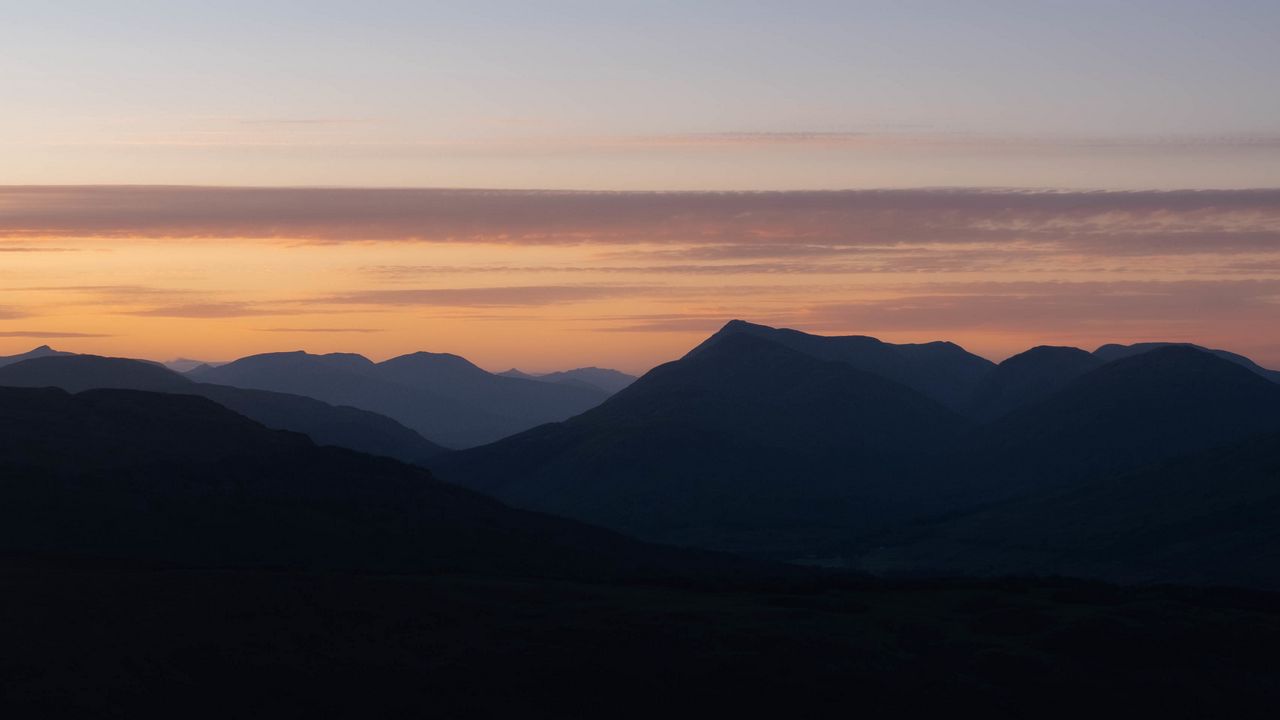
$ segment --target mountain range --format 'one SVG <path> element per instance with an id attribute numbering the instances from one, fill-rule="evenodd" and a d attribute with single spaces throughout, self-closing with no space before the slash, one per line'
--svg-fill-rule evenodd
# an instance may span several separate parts
<path id="1" fill-rule="evenodd" d="M 315 355 L 303 352 L 252 355 L 217 367 L 201 367 L 187 374 L 193 379 L 211 383 L 308 396 L 337 405 L 348 405 L 388 416 L 446 447 L 467 447 L 490 442 L 540 424 L 562 420 L 600 404 L 609 394 L 595 387 L 512 378 L 492 374 L 453 354 L 419 352 L 376 363 L 356 354 Z"/>

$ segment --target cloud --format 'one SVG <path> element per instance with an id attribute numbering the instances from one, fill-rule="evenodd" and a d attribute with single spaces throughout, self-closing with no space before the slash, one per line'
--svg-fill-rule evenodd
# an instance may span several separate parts
<path id="1" fill-rule="evenodd" d="M 0 331 L 0 338 L 70 339 L 77 338 L 98 338 L 115 337 L 112 335 L 97 333 L 68 332 L 58 331 L 43 331 L 22 330 L 18 331 Z"/>
<path id="2" fill-rule="evenodd" d="M 398 241 L 530 245 L 660 245 L 713 247 L 724 255 L 821 253 L 836 249 L 916 245 L 1032 243 L 1061 249 L 1109 254 L 1264 252 L 1280 244 L 1280 190 L 1083 192 L 952 189 L 818 192 L 666 193 L 310 188 L 70 187 L 0 187 L 0 237 L 280 238 L 318 242 Z"/>
<path id="3" fill-rule="evenodd" d="M 268 307 L 246 302 L 203 302 L 161 306 L 126 312 L 122 314 L 143 317 L 153 317 L 207 319 L 233 318 L 244 317 L 300 314 L 310 314 L 310 312 L 301 312 Z"/>
<path id="4" fill-rule="evenodd" d="M 384 329 L 374 328 L 286 328 L 263 328 L 259 329 L 260 332 L 281 333 L 320 333 L 324 334 L 337 333 L 352 333 L 363 334 L 384 332 Z"/>
<path id="5" fill-rule="evenodd" d="M 629 295 L 646 295 L 654 292 L 657 288 L 637 286 L 580 285 L 555 285 L 547 286 L 472 287 L 388 290 L 365 290 L 316 298 L 313 302 L 319 304 L 397 306 L 493 307 L 511 307 L 538 306 L 589 301 Z"/>

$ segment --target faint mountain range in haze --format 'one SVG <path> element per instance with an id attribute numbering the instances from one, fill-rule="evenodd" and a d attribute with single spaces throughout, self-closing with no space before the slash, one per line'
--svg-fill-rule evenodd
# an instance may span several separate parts
<path id="1" fill-rule="evenodd" d="M 616 370 L 596 367 L 584 367 L 571 370 L 548 373 L 539 375 L 526 373 L 514 368 L 498 373 L 501 376 L 529 380 L 578 385 L 601 390 L 609 394 L 615 394 L 635 381 L 637 377 Z"/>
<path id="2" fill-rule="evenodd" d="M 166 367 L 174 372 L 185 373 L 202 368 L 212 368 L 226 363 L 220 362 L 210 362 L 185 358 L 176 358 L 162 363 Z"/>
<path id="3" fill-rule="evenodd" d="M 315 398 L 335 404 L 357 407 L 386 415 L 447 446 L 466 447 L 493 441 L 543 423 L 562 420 L 600 404 L 608 394 L 596 388 L 499 376 L 483 370 L 463 358 L 452 354 L 419 352 L 376 363 L 355 354 L 312 355 L 301 351 L 250 356 L 215 368 L 202 368 L 188 373 L 192 379 L 240 387 L 286 392 Z"/>
<path id="4" fill-rule="evenodd" d="M 303 433 L 319 444 L 337 446 L 420 464 L 442 453 L 444 449 L 391 419 L 357 408 L 334 406 L 308 397 L 195 382 L 160 365 L 143 361 L 87 355 L 42 356 L 0 368 L 0 386 L 19 387 L 55 387 L 72 393 L 95 389 L 123 389 L 202 396 L 271 428 Z"/>
<path id="5" fill-rule="evenodd" d="M 0 357 L 0 367 L 31 359 L 54 356 L 72 355 L 72 353 L 54 350 L 47 345 L 43 345 L 25 353 L 9 356 Z"/>

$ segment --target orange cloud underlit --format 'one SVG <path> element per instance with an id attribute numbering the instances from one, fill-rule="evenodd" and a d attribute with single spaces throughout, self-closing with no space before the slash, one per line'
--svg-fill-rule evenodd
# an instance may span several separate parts
<path id="1" fill-rule="evenodd" d="M 546 370 L 594 363 L 638 372 L 679 354 L 732 316 L 826 333 L 865 333 L 895 341 L 952 340 L 995 359 L 1040 343 L 1092 346 L 1113 341 L 1178 340 L 1227 347 L 1280 367 L 1280 191 L 1062 192 L 947 190 L 774 193 L 594 193 L 499 191 L 117 187 L 0 187 L 0 355 L 46 341 L 71 350 L 161 358 L 183 356 L 217 360 L 268 350 L 359 351 L 377 358 L 419 349 L 462 353 L 486 367 Z"/>

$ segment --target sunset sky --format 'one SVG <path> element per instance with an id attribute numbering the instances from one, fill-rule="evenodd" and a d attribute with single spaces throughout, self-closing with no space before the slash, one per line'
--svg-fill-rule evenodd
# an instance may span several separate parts
<path id="1" fill-rule="evenodd" d="M 1280 368 L 1280 4 L 1261 1 L 705 2 L 235 2 L 0 2 L 0 356 L 45 343 L 68 350 L 168 359 L 179 355 L 219 361 L 266 350 L 359 351 L 378 359 L 418 349 L 461 353 L 489 369 L 551 370 L 594 363 L 637 372 L 678 355 L 730 318 L 904 342 L 949 339 L 996 360 L 1033 345 L 1176 340 L 1226 347 Z"/>

